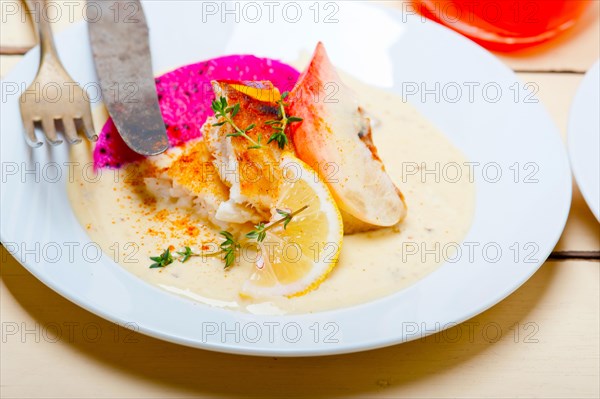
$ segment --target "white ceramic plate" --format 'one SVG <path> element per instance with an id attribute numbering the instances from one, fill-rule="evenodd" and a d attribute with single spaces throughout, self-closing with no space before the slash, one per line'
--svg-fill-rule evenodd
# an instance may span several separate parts
<path id="1" fill-rule="evenodd" d="M 278 7 L 271 23 L 266 8 L 260 22 L 222 22 L 220 14 L 208 16 L 200 2 L 148 1 L 144 5 L 151 32 L 151 45 L 155 71 L 162 71 L 223 54 L 250 53 L 291 61 L 297 59 L 302 52 L 310 53 L 319 39 L 325 42 L 335 64 L 368 83 L 405 95 L 459 147 L 472 162 L 480 163 L 475 168 L 477 202 L 473 224 L 458 262 L 446 264 L 408 289 L 376 301 L 341 310 L 293 316 L 260 316 L 212 308 L 159 290 L 129 274 L 106 255 L 97 256 L 70 208 L 65 188 L 68 172 L 56 177 L 57 164 L 63 172 L 68 171 L 67 146 L 29 150 L 24 141 L 18 107 L 18 94 L 9 94 L 8 88 L 32 81 L 38 62 L 38 48 L 32 50 L 4 81 L 1 126 L 2 187 L 0 240 L 31 273 L 63 296 L 89 310 L 116 323 L 127 324 L 148 335 L 194 347 L 243 354 L 286 356 L 322 355 L 366 350 L 415 339 L 472 317 L 500 301 L 526 281 L 549 255 L 564 227 L 571 199 L 571 178 L 567 157 L 557 130 L 544 109 L 508 68 L 479 46 L 438 25 L 391 10 L 348 1 L 322 9 L 316 24 L 313 5 L 300 2 L 301 18 L 296 23 L 291 5 L 284 20 Z M 57 37 L 57 47 L 67 69 L 83 85 L 96 82 L 85 25 L 77 25 Z M 438 94 L 412 94 L 415 86 L 425 89 L 439 87 Z"/>
<path id="2" fill-rule="evenodd" d="M 600 119 L 598 115 L 598 109 L 600 109 L 600 61 L 597 61 L 584 78 L 576 94 L 571 110 L 568 128 L 568 146 L 572 169 L 579 187 L 586 201 L 596 218 L 600 221 Z"/>

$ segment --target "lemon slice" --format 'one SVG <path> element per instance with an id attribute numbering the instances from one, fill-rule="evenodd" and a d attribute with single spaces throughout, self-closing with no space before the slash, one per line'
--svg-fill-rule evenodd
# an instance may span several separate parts
<path id="1" fill-rule="evenodd" d="M 301 296 L 318 287 L 336 265 L 343 240 L 343 222 L 339 211 L 329 190 L 312 169 L 291 154 L 284 154 L 280 165 L 284 177 L 279 197 L 272 212 L 270 223 L 282 219 L 281 211 L 289 213 L 306 208 L 293 217 L 286 227 L 281 222 L 267 231 L 264 240 L 258 243 L 258 255 L 253 272 L 242 288 L 240 296 L 253 298 L 275 296 Z"/>

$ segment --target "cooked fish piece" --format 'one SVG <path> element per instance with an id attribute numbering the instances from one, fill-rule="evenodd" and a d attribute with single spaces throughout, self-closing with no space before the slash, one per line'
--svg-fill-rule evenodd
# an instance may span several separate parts
<path id="1" fill-rule="evenodd" d="M 219 227 L 228 227 L 225 223 L 215 217 L 220 205 L 228 199 L 228 187 L 222 183 L 212 161 L 212 157 L 203 138 L 189 142 L 179 149 L 172 149 L 166 154 L 156 157 L 148 158 L 157 168 L 156 176 L 144 178 L 147 189 L 157 197 L 166 200 L 177 200 L 177 206 L 182 207 L 193 208 L 197 215 Z"/>
<path id="2" fill-rule="evenodd" d="M 251 148 L 253 143 L 243 136 L 231 137 L 236 131 L 230 123 L 225 123 L 219 126 L 215 125 L 224 119 L 209 118 L 203 129 L 208 149 L 214 158 L 213 163 L 218 174 L 225 185 L 229 186 L 229 199 L 221 204 L 217 211 L 216 218 L 223 221 L 240 223 L 267 220 L 270 215 L 270 211 L 279 195 L 282 177 L 282 172 L 279 165 L 282 152 L 275 141 L 267 145 L 268 139 L 274 131 L 266 122 L 279 119 L 279 107 L 276 102 L 279 98 L 279 93 L 270 82 L 245 82 L 213 81 L 213 89 L 217 99 L 225 98 L 229 107 L 239 103 L 239 110 L 231 119 L 238 128 L 245 129 L 252 125 L 256 126 L 245 133 L 253 142 L 260 142 L 261 148 Z"/>

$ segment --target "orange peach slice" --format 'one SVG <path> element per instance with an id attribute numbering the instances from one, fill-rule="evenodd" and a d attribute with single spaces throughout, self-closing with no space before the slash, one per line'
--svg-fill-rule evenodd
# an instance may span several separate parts
<path id="1" fill-rule="evenodd" d="M 316 170 L 321 178 L 329 187 L 343 216 L 345 233 L 350 233 L 370 230 L 375 228 L 392 226 L 403 220 L 407 212 L 403 196 L 388 175 L 372 141 L 370 122 L 364 115 L 358 104 L 355 94 L 343 83 L 329 59 L 322 43 L 319 42 L 309 66 L 301 75 L 298 82 L 287 99 L 289 105 L 287 114 L 303 118 L 303 122 L 291 125 L 290 134 L 298 157 Z"/>

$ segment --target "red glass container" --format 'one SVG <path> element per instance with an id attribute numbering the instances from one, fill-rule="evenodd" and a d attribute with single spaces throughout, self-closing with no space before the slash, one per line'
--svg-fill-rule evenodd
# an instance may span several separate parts
<path id="1" fill-rule="evenodd" d="M 579 18 L 590 4 L 592 0 L 412 0 L 412 5 L 416 11 L 427 17 L 451 28 L 492 50 L 505 51 L 510 51 L 537 44 L 549 40 L 574 25 Z"/>

